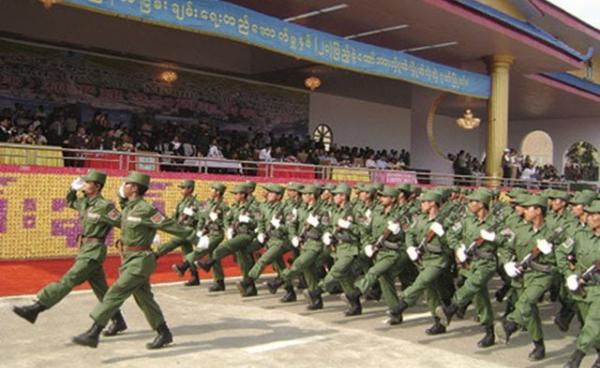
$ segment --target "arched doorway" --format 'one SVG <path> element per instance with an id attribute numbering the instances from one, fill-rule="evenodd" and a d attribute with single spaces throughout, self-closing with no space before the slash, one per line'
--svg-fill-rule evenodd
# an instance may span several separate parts
<path id="1" fill-rule="evenodd" d="M 330 149 L 333 142 L 333 134 L 332 130 L 328 125 L 324 124 L 320 124 L 314 129 L 312 137 L 314 141 L 318 143 L 322 143 L 325 151 L 329 152 Z"/>
<path id="2" fill-rule="evenodd" d="M 521 152 L 524 157 L 529 156 L 531 160 L 536 166 L 551 165 L 553 164 L 553 141 L 549 134 L 541 130 L 536 130 L 527 134 L 523 140 L 521 146 Z"/>

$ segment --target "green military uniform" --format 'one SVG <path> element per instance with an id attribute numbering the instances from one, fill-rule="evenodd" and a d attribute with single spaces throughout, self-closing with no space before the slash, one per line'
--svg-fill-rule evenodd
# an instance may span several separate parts
<path id="1" fill-rule="evenodd" d="M 583 357 L 591 348 L 595 348 L 598 353 L 598 358 L 595 363 L 594 368 L 600 363 L 600 272 L 598 268 L 600 260 L 600 236 L 591 229 L 581 229 L 570 236 L 559 246 L 556 252 L 557 267 L 568 282 L 571 277 L 577 280 L 576 287 L 572 287 L 571 292 L 583 321 L 583 326 L 577 337 L 576 344 L 576 350 L 571 359 L 578 363 L 570 366 L 577 367 Z M 584 210 L 591 214 L 600 213 L 600 201 L 594 201 Z M 596 271 L 590 274 L 587 279 L 582 281 L 583 274 L 595 263 Z"/>
<path id="2" fill-rule="evenodd" d="M 257 221 L 257 232 L 260 237 L 265 236 L 265 251 L 248 273 L 248 278 L 255 281 L 259 278 L 266 266 L 272 264 L 279 276 L 285 268 L 285 264 L 282 257 L 284 253 L 290 250 L 288 236 L 288 223 L 294 223 L 296 215 L 292 212 L 285 214 L 286 205 L 279 200 L 264 205 Z M 283 195 L 285 189 L 281 186 L 276 184 L 266 184 L 264 189 L 272 193 Z"/>
<path id="3" fill-rule="evenodd" d="M 494 315 L 488 291 L 488 283 L 496 272 L 497 263 L 496 258 L 496 250 L 498 246 L 495 231 L 503 224 L 502 218 L 494 213 L 487 212 L 485 218 L 480 219 L 474 214 L 469 215 L 462 222 L 458 222 L 448 230 L 448 243 L 451 249 L 455 250 L 457 262 L 461 267 L 461 274 L 465 280 L 463 285 L 453 294 L 451 306 L 437 307 L 436 313 L 442 324 L 446 326 L 450 323 L 452 316 L 461 309 L 465 307 L 473 300 L 476 308 L 480 324 L 484 326 L 486 333 L 485 337 L 477 343 L 481 347 L 486 347 L 494 344 L 493 331 L 493 325 Z M 489 206 L 491 199 L 490 193 L 485 189 L 479 189 L 466 196 L 466 200 L 479 202 L 485 206 Z"/>
<path id="4" fill-rule="evenodd" d="M 221 193 L 221 199 L 217 200 L 211 199 L 201 205 L 197 214 L 197 221 L 196 228 L 198 237 L 205 236 L 209 239 L 207 246 L 201 248 L 197 247 L 190 253 L 185 256 L 185 264 L 180 269 L 192 264 L 198 259 L 212 255 L 217 247 L 224 239 L 224 219 L 229 209 L 222 199 L 222 196 L 226 189 L 226 186 L 220 183 L 212 183 L 211 188 Z M 220 261 L 214 263 L 212 269 L 214 285 L 208 291 L 221 291 L 225 289 L 224 280 L 224 273 Z"/>
<path id="5" fill-rule="evenodd" d="M 321 238 L 325 228 L 329 223 L 328 212 L 322 208 L 322 203 L 319 199 L 320 188 L 312 184 L 304 187 L 299 191 L 303 194 L 314 194 L 315 200 L 312 205 L 303 205 L 298 210 L 296 219 L 288 227 L 292 247 L 299 250 L 299 254 L 290 267 L 281 273 L 282 282 L 285 286 L 291 296 L 293 289 L 292 279 L 303 275 L 307 287 L 306 294 L 310 300 L 309 309 L 318 309 L 322 308 L 322 300 L 318 297 L 314 300 L 309 296 L 317 289 L 319 280 L 319 265 L 317 261 L 323 250 L 323 246 Z M 284 297 L 283 301 L 290 299 Z"/>
<path id="6" fill-rule="evenodd" d="M 446 232 L 441 223 L 445 220 L 438 215 L 432 218 L 424 216 L 418 216 L 413 224 L 408 230 L 406 236 L 407 252 L 420 271 L 414 283 L 402 292 L 399 309 L 399 316 L 407 308 L 415 305 L 419 297 L 426 291 L 429 307 L 435 322 L 433 327 L 425 331 L 429 334 L 437 334 L 445 331 L 435 316 L 435 309 L 445 299 L 450 299 L 444 293 L 443 278 L 449 278 L 450 252 L 447 243 Z M 422 194 L 421 201 L 433 201 L 439 206 L 442 200 L 440 194 L 430 189 Z"/>
<path id="7" fill-rule="evenodd" d="M 345 206 L 336 208 L 330 215 L 331 222 L 329 232 L 324 233 L 324 238 L 333 239 L 329 246 L 324 239 L 325 245 L 335 249 L 332 253 L 334 259 L 334 263 L 325 277 L 319 284 L 319 289 L 331 292 L 335 285 L 339 282 L 346 297 L 353 294 L 355 290 L 354 283 L 353 267 L 358 255 L 359 249 L 359 230 L 352 213 L 352 208 L 348 202 Z M 342 194 L 349 198 L 350 192 L 350 188 L 345 184 L 340 184 L 331 192 L 334 194 Z M 345 313 L 348 315 L 360 314 L 362 309 L 356 300 Z"/>
<path id="8" fill-rule="evenodd" d="M 394 280 L 406 267 L 410 262 L 406 252 L 404 234 L 401 223 L 401 209 L 394 203 L 387 209 L 382 206 L 377 207 L 374 211 L 369 225 L 365 226 L 361 241 L 364 246 L 363 253 L 373 261 L 373 265 L 369 268 L 363 277 L 356 281 L 355 285 L 362 295 L 366 295 L 370 288 L 379 282 L 383 297 L 390 311 L 391 316 L 390 323 L 395 324 L 401 321 L 396 318 L 399 301 L 396 291 Z M 394 198 L 398 197 L 397 190 L 390 188 L 385 188 L 377 193 L 381 196 Z"/>
<path id="9" fill-rule="evenodd" d="M 258 212 L 256 203 L 246 200 L 246 201 L 235 203 L 231 206 L 224 219 L 224 224 L 226 231 L 226 240 L 219 245 L 212 253 L 207 263 L 200 260 L 195 263 L 206 271 L 208 271 L 219 261 L 226 256 L 234 253 L 242 274 L 244 282 L 248 282 L 248 288 L 252 289 L 248 295 L 256 295 L 256 291 L 254 283 L 248 281 L 248 274 L 254 263 L 251 252 L 248 249 L 253 243 L 255 236 L 256 221 L 255 217 Z M 248 193 L 248 188 L 244 185 L 238 184 L 232 188 L 231 193 L 237 194 L 242 193 Z"/>
<path id="10" fill-rule="evenodd" d="M 534 351 L 530 354 L 530 358 L 535 360 L 542 359 L 545 354 L 542 326 L 537 304 L 541 296 L 550 288 L 556 272 L 556 261 L 552 251 L 548 254 L 541 254 L 535 259 L 525 263 L 526 257 L 530 256 L 541 240 L 552 242 L 557 234 L 544 223 L 540 228 L 536 229 L 530 224 L 520 227 L 511 234 L 510 238 L 499 250 L 499 256 L 509 276 L 513 277 L 512 286 L 516 293 L 516 300 L 513 311 L 507 315 L 505 321 L 495 327 L 496 336 L 503 342 L 508 342 L 511 334 L 518 330 L 519 326 L 527 329 L 535 345 Z M 540 196 L 530 196 L 522 204 L 523 208 L 534 206 L 544 209 L 548 208 L 546 199 Z M 519 269 L 526 268 L 522 275 L 510 275 L 508 268 L 509 263 Z"/>
<path id="11" fill-rule="evenodd" d="M 50 283 L 37 293 L 37 301 L 33 306 L 14 307 L 14 312 L 34 324 L 39 312 L 51 308 L 62 300 L 74 287 L 87 281 L 99 301 L 103 300 L 108 288 L 103 267 L 103 263 L 107 255 L 106 237 L 120 215 L 112 203 L 102 197 L 100 193 L 91 198 L 86 195 L 80 198 L 77 197 L 77 191 L 84 182 L 93 182 L 104 186 L 106 179 L 106 173 L 94 170 L 90 170 L 86 175 L 76 181 L 66 195 L 66 200 L 70 207 L 78 211 L 81 223 L 82 232 L 78 237 L 79 252 L 73 265 L 58 282 Z M 121 330 L 127 328 L 118 310 L 112 322 L 123 323 Z"/>
<path id="12" fill-rule="evenodd" d="M 171 218 L 173 219 L 179 224 L 183 226 L 195 228 L 197 221 L 197 214 L 200 208 L 200 202 L 191 194 L 186 196 L 177 203 L 175 210 Z M 187 240 L 175 237 L 169 241 L 160 245 L 157 252 L 158 256 L 162 256 L 167 254 L 179 247 L 181 247 L 183 258 L 185 261 L 187 255 L 193 252 L 193 245 Z M 189 268 L 193 278 L 184 285 L 190 286 L 199 284 L 199 277 L 195 266 L 192 262 L 189 266 Z M 194 188 L 195 184 L 193 180 L 184 180 L 179 184 L 179 188 Z"/>
<path id="13" fill-rule="evenodd" d="M 147 348 L 158 348 L 173 340 L 167 327 L 161 310 L 154 298 L 149 280 L 156 267 L 156 256 L 151 249 L 151 245 L 158 229 L 183 239 L 194 239 L 194 229 L 181 226 L 175 220 L 167 218 L 140 195 L 134 198 L 127 201 L 120 218 L 109 218 L 121 228 L 120 250 L 122 262 L 119 271 L 119 277 L 110 288 L 100 303 L 95 306 L 89 316 L 95 321 L 94 326 L 87 332 L 75 338 L 74 342 L 85 345 L 93 346 L 93 338 L 90 342 L 90 334 L 95 335 L 95 342 L 97 346 L 97 334 L 129 296 L 133 295 L 136 303 L 143 312 L 150 326 L 160 333 L 153 343 L 149 344 Z M 150 183 L 150 176 L 136 172 L 131 172 L 124 182 L 136 184 L 140 188 L 148 188 Z"/>

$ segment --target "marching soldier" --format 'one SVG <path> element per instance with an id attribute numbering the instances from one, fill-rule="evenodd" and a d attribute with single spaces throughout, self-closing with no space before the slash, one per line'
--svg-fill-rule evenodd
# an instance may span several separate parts
<path id="1" fill-rule="evenodd" d="M 197 226 L 196 224 L 197 235 L 199 239 L 196 247 L 193 252 L 186 254 L 184 262 L 172 266 L 173 270 L 180 275 L 183 275 L 185 271 L 192 266 L 197 259 L 212 255 L 217 246 L 223 241 L 224 237 L 223 221 L 229 207 L 223 202 L 223 195 L 227 187 L 220 183 L 213 183 L 210 188 L 210 199 L 202 206 L 197 214 Z M 214 284 L 209 288 L 209 292 L 225 291 L 224 275 L 220 260 L 212 266 Z"/>
<path id="2" fill-rule="evenodd" d="M 177 223 L 183 226 L 195 228 L 197 221 L 197 214 L 200 207 L 200 203 L 193 194 L 195 187 L 195 182 L 192 180 L 183 180 L 178 186 L 181 190 L 182 199 L 177 204 L 172 217 Z M 157 253 L 159 257 L 165 255 L 179 247 L 181 247 L 183 259 L 193 251 L 193 245 L 189 242 L 183 239 L 178 238 L 174 238 L 168 242 L 163 244 L 159 248 Z M 200 280 L 195 265 L 190 264 L 188 268 L 193 277 L 184 284 L 186 286 L 195 286 L 200 285 Z M 178 273 L 182 277 L 184 272 Z"/>
<path id="3" fill-rule="evenodd" d="M 95 348 L 99 342 L 99 336 L 109 320 L 118 310 L 127 298 L 133 295 L 137 304 L 143 312 L 149 324 L 158 334 L 152 342 L 146 345 L 148 349 L 155 349 L 160 348 L 172 342 L 172 335 L 168 328 L 161 310 L 154 298 L 149 280 L 156 267 L 156 254 L 150 249 L 157 230 L 161 230 L 183 239 L 193 239 L 194 235 L 193 229 L 180 226 L 175 220 L 167 218 L 149 203 L 144 200 L 144 195 L 150 186 L 150 176 L 145 174 L 133 171 L 124 180 L 120 190 L 121 196 L 128 199 L 120 217 L 109 213 L 107 217 L 114 221 L 120 221 L 121 239 L 117 242 L 121 256 L 122 262 L 119 272 L 119 277 L 109 289 L 100 303 L 95 306 L 90 315 L 94 322 L 89 330 L 73 338 L 74 343 Z"/>
<path id="4" fill-rule="evenodd" d="M 58 303 L 71 292 L 74 287 L 87 281 L 90 285 L 98 300 L 102 301 L 108 289 L 103 267 L 103 263 L 107 254 L 106 237 L 121 216 L 114 205 L 103 197 L 101 193 L 106 181 L 106 174 L 100 171 L 90 170 L 85 176 L 76 179 L 72 184 L 66 196 L 66 200 L 70 207 L 78 211 L 80 217 L 82 232 L 78 237 L 79 251 L 75 263 L 59 281 L 48 285 L 38 292 L 36 302 L 29 306 L 14 306 L 13 311 L 17 314 L 31 323 L 35 322 L 39 313 L 52 307 Z M 117 308 L 111 317 L 112 323 L 105 332 L 104 336 L 112 336 L 128 328 L 120 311 Z M 76 197 L 79 190 L 85 194 L 80 198 Z"/>
<path id="5" fill-rule="evenodd" d="M 495 325 L 495 334 L 500 342 L 507 343 L 512 335 L 521 327 L 525 327 L 533 340 L 534 348 L 529 355 L 529 359 L 534 361 L 543 359 L 545 355 L 545 348 L 542 327 L 539 312 L 537 305 L 541 297 L 550 287 L 555 276 L 556 266 L 552 243 L 563 231 L 559 229 L 551 230 L 547 225 L 544 220 L 547 209 L 547 201 L 544 197 L 532 195 L 521 204 L 525 209 L 524 218 L 528 225 L 519 227 L 510 237 L 507 243 L 498 250 L 507 275 L 513 279 L 512 287 L 516 290 L 516 302 L 513 311 L 507 315 L 503 321 Z"/>

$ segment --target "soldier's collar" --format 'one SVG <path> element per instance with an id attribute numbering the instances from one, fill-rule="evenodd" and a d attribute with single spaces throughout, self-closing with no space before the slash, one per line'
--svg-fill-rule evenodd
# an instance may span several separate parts
<path id="1" fill-rule="evenodd" d="M 139 196 L 132 200 L 128 200 L 126 204 L 126 208 L 130 208 L 134 206 L 143 200 L 143 197 L 139 197 Z"/>

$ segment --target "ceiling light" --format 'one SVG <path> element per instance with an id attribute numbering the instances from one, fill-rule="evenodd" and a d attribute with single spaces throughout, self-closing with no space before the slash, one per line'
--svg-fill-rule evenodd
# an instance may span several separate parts
<path id="1" fill-rule="evenodd" d="M 347 7 L 348 7 L 348 5 L 344 3 L 336 5 L 330 7 L 322 8 L 322 9 L 309 12 L 295 16 L 283 19 L 284 22 L 290 22 L 319 15 L 322 14 L 331 12 L 343 9 Z"/>
<path id="2" fill-rule="evenodd" d="M 406 52 L 414 52 L 427 50 L 445 47 L 457 45 L 459 43 L 455 41 L 451 41 L 453 42 L 448 42 L 430 45 L 425 46 L 417 47 L 401 50 L 399 51 Z"/>
<path id="3" fill-rule="evenodd" d="M 402 25 L 398 25 L 389 27 L 382 28 L 350 35 L 343 37 L 346 39 L 354 39 L 358 38 L 372 35 L 391 31 L 402 29 L 409 27 L 409 25 L 403 24 Z"/>

